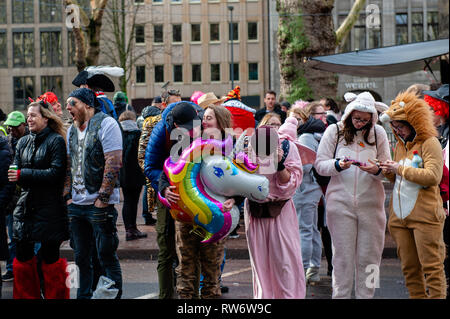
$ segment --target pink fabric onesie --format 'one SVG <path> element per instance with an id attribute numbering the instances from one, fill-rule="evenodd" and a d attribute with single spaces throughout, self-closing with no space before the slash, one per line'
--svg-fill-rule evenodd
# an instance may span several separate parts
<path id="1" fill-rule="evenodd" d="M 253 291 L 255 299 L 305 299 L 306 287 L 301 252 L 300 238 L 298 230 L 298 222 L 295 207 L 291 198 L 302 181 L 302 164 L 297 147 L 290 141 L 290 150 L 284 164 L 291 174 L 290 180 L 284 184 L 280 184 L 277 177 L 277 173 L 265 175 L 269 180 L 270 188 L 267 200 L 284 200 L 289 199 L 278 216 L 274 218 L 255 218 L 250 215 L 247 199 L 245 205 L 245 223 L 247 239 L 253 276 Z"/>

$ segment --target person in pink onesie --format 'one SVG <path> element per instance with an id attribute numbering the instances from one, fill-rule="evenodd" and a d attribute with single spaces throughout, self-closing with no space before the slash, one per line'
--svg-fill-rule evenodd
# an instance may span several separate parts
<path id="1" fill-rule="evenodd" d="M 385 130 L 380 126 L 376 124 L 378 119 L 377 110 L 382 111 L 388 108 L 385 104 L 375 101 L 370 92 L 363 92 L 357 96 L 352 93 L 346 93 L 344 97 L 349 103 L 340 122 L 329 126 L 326 130 L 318 148 L 317 157 L 314 165 L 318 173 L 323 176 L 332 176 L 325 195 L 327 204 L 327 223 L 331 234 L 333 255 L 333 268 L 332 277 L 333 299 L 342 298 L 351 298 L 353 285 L 355 280 L 355 298 L 372 298 L 379 283 L 377 276 L 379 270 L 385 238 L 386 216 L 384 207 L 385 197 L 384 187 L 382 183 L 383 175 L 377 165 L 378 161 L 390 160 L 389 142 Z"/>
<path id="2" fill-rule="evenodd" d="M 269 181 L 269 195 L 263 203 L 255 202 L 246 198 L 244 216 L 246 232 L 252 270 L 253 286 L 253 294 L 255 299 L 305 299 L 306 286 L 301 253 L 300 236 L 298 230 L 298 223 L 296 211 L 292 198 L 302 179 L 302 163 L 297 147 L 287 139 L 280 139 L 273 126 L 262 126 L 257 129 L 250 142 L 250 153 L 257 154 L 256 163 L 260 165 L 257 172 L 267 177 Z M 275 136 L 275 144 L 271 152 L 267 152 L 263 155 L 257 150 L 258 141 L 256 137 L 270 141 L 269 135 Z M 268 169 L 266 160 L 271 157 L 272 153 L 272 170 Z"/>

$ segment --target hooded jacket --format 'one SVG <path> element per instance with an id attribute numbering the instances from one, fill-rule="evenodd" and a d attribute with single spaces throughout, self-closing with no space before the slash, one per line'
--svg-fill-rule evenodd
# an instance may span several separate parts
<path id="1" fill-rule="evenodd" d="M 378 120 L 378 116 L 377 109 L 387 109 L 387 105 L 375 101 L 369 92 L 363 92 L 357 96 L 352 93 L 346 93 L 345 97 L 347 101 L 352 101 L 347 106 L 341 121 L 336 124 L 328 126 L 321 140 L 317 153 L 317 157 L 314 166 L 318 173 L 323 176 L 331 176 L 330 182 L 327 188 L 326 195 L 327 202 L 332 202 L 340 207 L 362 207 L 384 213 L 384 199 L 385 195 L 384 188 L 381 181 L 384 177 L 381 173 L 376 175 L 365 172 L 352 164 L 347 170 L 342 170 L 337 164 L 339 158 L 350 157 L 361 162 L 368 162 L 369 159 L 378 159 L 382 161 L 390 159 L 389 145 L 386 132 L 381 126 L 376 124 Z M 358 130 L 352 143 L 348 145 L 342 136 L 338 137 L 337 125 L 340 133 L 344 128 L 344 123 L 347 118 L 355 110 L 372 114 L 372 124 L 368 137 L 368 141 L 376 145 L 370 145 L 364 142 L 363 132 Z"/>
<path id="2" fill-rule="evenodd" d="M 153 129 L 148 142 L 145 153 L 144 174 L 149 179 L 154 190 L 158 192 L 158 186 L 160 177 L 163 170 L 164 161 L 169 157 L 171 148 L 174 143 L 175 142 L 170 140 L 170 133 L 175 126 L 173 121 L 172 110 L 178 103 L 186 102 L 187 101 L 182 101 L 169 104 L 161 115 L 161 120 L 157 123 Z M 197 105 L 191 102 L 187 102 L 191 104 L 197 111 L 200 117 L 202 119 L 204 110 Z"/>
<path id="3" fill-rule="evenodd" d="M 430 223 L 437 223 L 442 221 L 445 217 L 439 189 L 439 184 L 442 178 L 443 166 L 442 148 L 437 138 L 437 132 L 432 119 L 432 114 L 427 103 L 423 100 L 418 98 L 412 93 L 403 92 L 396 97 L 389 108 L 380 118 L 381 122 L 400 121 L 407 121 L 415 131 L 415 135 L 411 141 L 405 141 L 393 131 L 398 142 L 394 151 L 394 160 L 400 164 L 397 174 L 386 174 L 387 178 L 395 182 L 390 205 L 390 212 L 401 220 L 406 219 Z M 423 161 L 423 168 L 413 168 L 411 162 L 415 150 Z"/>

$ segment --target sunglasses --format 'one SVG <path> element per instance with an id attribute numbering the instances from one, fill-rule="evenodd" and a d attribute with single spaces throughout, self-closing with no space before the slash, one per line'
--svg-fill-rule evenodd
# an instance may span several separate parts
<path id="1" fill-rule="evenodd" d="M 75 100 L 71 99 L 66 103 L 68 104 L 72 107 L 75 107 L 77 103 Z"/>

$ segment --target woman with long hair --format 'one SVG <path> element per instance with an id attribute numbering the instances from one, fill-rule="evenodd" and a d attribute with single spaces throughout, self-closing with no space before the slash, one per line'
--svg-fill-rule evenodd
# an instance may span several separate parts
<path id="1" fill-rule="evenodd" d="M 69 289 L 66 285 L 66 260 L 60 258 L 60 246 L 63 241 L 69 239 L 67 210 L 63 196 L 63 187 L 66 177 L 67 161 L 64 125 L 62 121 L 54 112 L 50 104 L 43 101 L 32 103 L 28 106 L 27 121 L 30 133 L 19 140 L 13 164 L 18 168 L 8 170 L 9 181 L 17 183 L 22 189 L 21 194 L 14 212 L 13 237 L 17 241 L 16 252 L 16 257 L 13 262 L 14 274 L 13 298 L 18 299 L 41 299 L 41 287 L 44 293 L 44 299 L 69 299 Z M 41 286 L 37 270 L 37 258 L 34 253 L 34 242 L 41 242 L 39 253 L 42 260 L 41 265 L 44 287 Z"/>
<path id="2" fill-rule="evenodd" d="M 379 267 L 384 246 L 384 242 L 386 218 L 384 207 L 385 197 L 382 172 L 375 162 L 390 160 L 389 144 L 385 130 L 377 124 L 377 110 L 385 110 L 387 106 L 375 100 L 369 92 L 363 92 L 357 96 L 349 92 L 345 96 L 349 103 L 341 121 L 328 127 L 325 132 L 320 142 L 314 167 L 321 176 L 332 176 L 326 191 L 327 215 L 327 223 L 331 235 L 333 250 L 332 262 L 333 266 L 332 276 L 333 298 L 351 298 L 353 284 L 355 280 L 355 298 L 372 298 L 375 291 L 375 285 L 366 285 L 367 277 L 366 268 L 371 265 Z"/>

